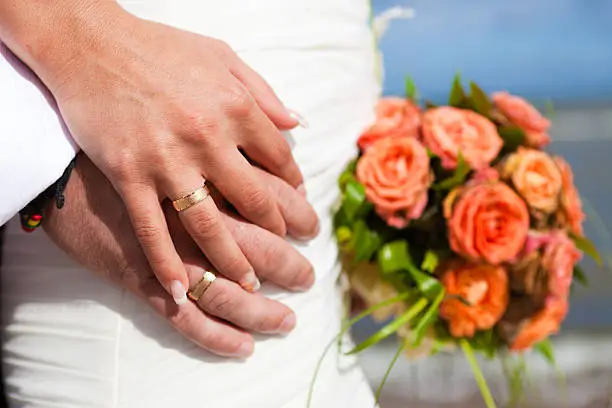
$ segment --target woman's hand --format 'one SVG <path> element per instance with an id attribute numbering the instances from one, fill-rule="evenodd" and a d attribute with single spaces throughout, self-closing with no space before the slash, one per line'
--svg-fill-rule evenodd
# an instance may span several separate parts
<path id="1" fill-rule="evenodd" d="M 205 181 L 210 183 L 249 221 L 281 236 L 286 235 L 286 227 L 275 197 L 267 186 L 261 182 L 246 157 L 295 188 L 302 186 L 302 175 L 280 130 L 294 128 L 299 122 L 286 109 L 263 79 L 252 70 L 223 42 L 134 17 L 110 1 L 78 2 L 63 0 L 66 9 L 54 14 L 57 39 L 35 52 L 27 52 L 28 47 L 16 47 L 54 95 L 64 119 L 77 143 L 111 182 L 125 203 L 137 237 L 153 270 L 162 284 L 176 298 L 182 297 L 188 285 L 187 274 L 170 237 L 161 206 L 163 199 L 177 199 L 201 187 Z M 258 289 L 259 283 L 252 267 L 223 222 L 212 199 L 209 198 L 179 214 L 184 227 L 218 271 L 250 291 Z"/>
<path id="2" fill-rule="evenodd" d="M 60 211 L 50 204 L 43 226 L 56 244 L 87 269 L 103 275 L 139 297 L 171 323 L 179 332 L 203 348 L 224 356 L 245 357 L 251 354 L 254 346 L 252 335 L 244 331 L 274 334 L 286 334 L 294 328 L 295 315 L 288 307 L 259 293 L 247 293 L 235 283 L 219 276 L 199 300 L 177 307 L 168 297 L 152 272 L 129 223 L 127 214 L 121 200 L 103 175 L 85 156 L 80 156 L 66 190 L 66 204 Z M 221 218 L 260 277 L 290 290 L 299 291 L 307 290 L 314 282 L 313 268 L 306 258 L 281 237 L 227 213 L 223 210 Z M 317 216 L 299 194 L 276 177 L 260 172 L 261 180 L 278 194 L 279 200 L 283 211 L 288 227 L 297 234 L 311 234 L 317 230 Z M 172 209 L 167 207 L 168 223 L 177 249 L 187 270 L 191 288 L 202 279 L 203 271 L 210 267 Z"/>

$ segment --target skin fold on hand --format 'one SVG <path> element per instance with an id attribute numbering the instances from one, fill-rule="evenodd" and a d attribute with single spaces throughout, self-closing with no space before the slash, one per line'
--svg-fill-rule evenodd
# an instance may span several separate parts
<path id="1" fill-rule="evenodd" d="M 80 155 L 65 192 L 66 204 L 60 211 L 50 204 L 43 228 L 54 242 L 74 259 L 88 269 L 102 275 L 141 298 L 186 337 L 205 349 L 224 356 L 245 357 L 253 352 L 254 343 L 250 332 L 287 334 L 295 326 L 295 315 L 289 308 L 258 293 L 249 293 L 232 281 L 220 275 L 197 303 L 191 301 L 179 306 L 175 304 L 156 279 L 132 229 L 123 203 L 106 178 L 84 155 Z M 291 290 L 307 290 L 314 282 L 313 266 L 284 239 L 247 221 L 223 208 L 221 218 L 243 252 L 261 278 Z M 318 228 L 318 221 L 315 213 L 300 194 L 280 179 L 259 170 L 258 175 L 279 198 L 283 215 L 292 229 L 303 234 Z M 184 228 L 173 208 L 166 205 L 165 212 L 174 243 L 187 271 L 191 288 L 201 279 L 204 270 L 214 270 Z"/>

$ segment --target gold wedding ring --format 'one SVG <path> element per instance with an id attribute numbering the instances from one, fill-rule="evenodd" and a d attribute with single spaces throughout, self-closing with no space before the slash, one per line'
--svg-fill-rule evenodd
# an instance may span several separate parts
<path id="1" fill-rule="evenodd" d="M 204 294 L 216 279 L 216 276 L 212 272 L 206 271 L 203 275 L 201 280 L 197 283 L 194 289 L 188 292 L 189 298 L 194 301 L 198 301 L 200 297 Z"/>
<path id="2" fill-rule="evenodd" d="M 206 182 L 204 182 L 203 186 L 192 192 L 175 200 L 171 201 L 173 206 L 177 212 L 181 212 L 205 200 L 210 195 L 210 191 L 206 185 Z"/>

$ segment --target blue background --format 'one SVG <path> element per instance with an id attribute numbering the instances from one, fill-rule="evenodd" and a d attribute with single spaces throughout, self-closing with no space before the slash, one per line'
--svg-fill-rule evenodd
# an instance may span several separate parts
<path id="1" fill-rule="evenodd" d="M 506 89 L 536 101 L 552 99 L 556 106 L 567 104 L 612 102 L 612 0 L 373 0 L 375 14 L 394 5 L 408 6 L 415 9 L 417 15 L 412 20 L 395 20 L 380 44 L 385 55 L 386 67 L 385 93 L 390 94 L 403 94 L 405 74 L 411 74 L 424 97 L 438 101 L 446 99 L 450 82 L 458 70 L 465 79 L 475 80 L 486 90 Z"/>

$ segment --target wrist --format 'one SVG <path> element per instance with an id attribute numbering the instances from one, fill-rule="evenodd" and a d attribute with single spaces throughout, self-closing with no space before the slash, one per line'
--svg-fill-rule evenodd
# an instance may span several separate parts
<path id="1" fill-rule="evenodd" d="M 12 7 L 6 17 L 0 17 L 0 39 L 27 65 L 31 68 L 52 92 L 68 77 L 77 70 L 83 57 L 101 47 L 108 32 L 118 21 L 129 15 L 113 0 L 55 0 L 42 7 L 33 1 L 16 0 L 20 4 Z M 4 11 L 1 5 L 0 0 L 0 11 Z"/>

